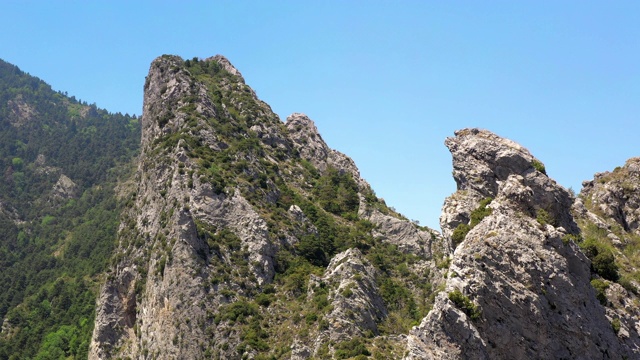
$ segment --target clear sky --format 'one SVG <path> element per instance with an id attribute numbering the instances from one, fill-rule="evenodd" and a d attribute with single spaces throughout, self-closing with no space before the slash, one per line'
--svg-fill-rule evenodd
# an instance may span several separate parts
<path id="1" fill-rule="evenodd" d="M 377 193 L 404 215 L 436 229 L 443 199 L 455 190 L 450 156 L 442 142 L 458 128 L 482 127 L 524 145 L 546 165 L 548 175 L 578 192 L 583 180 L 591 179 L 595 172 L 610 170 L 640 153 L 640 1 L 171 1 L 3 1 L 1 6 L 0 57 L 51 84 L 54 89 L 115 112 L 141 115 L 143 86 L 150 62 L 161 54 L 176 54 L 188 58 L 223 54 L 242 72 L 246 80 L 283 120 L 292 112 L 303 112 L 313 118 L 327 144 L 351 156 Z"/>

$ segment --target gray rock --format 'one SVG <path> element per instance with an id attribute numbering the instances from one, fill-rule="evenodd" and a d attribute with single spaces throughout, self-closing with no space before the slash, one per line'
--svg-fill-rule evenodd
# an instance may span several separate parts
<path id="1" fill-rule="evenodd" d="M 360 216 L 372 222 L 376 226 L 373 232 L 374 236 L 386 242 L 396 245 L 398 249 L 406 253 L 415 254 L 421 258 L 428 259 L 432 258 L 434 254 L 443 255 L 449 255 L 452 251 L 449 244 L 434 230 L 426 228 L 421 228 L 409 221 L 385 214 L 374 208 L 368 208 L 362 205 L 361 208 Z"/>
<path id="2" fill-rule="evenodd" d="M 583 199 L 591 204 L 590 209 L 591 212 L 604 218 L 614 220 L 625 232 L 633 232 L 640 235 L 640 158 L 633 158 L 628 160 L 624 166 L 617 168 L 612 172 L 599 173 L 595 175 L 594 180 L 583 182 L 583 188 L 580 195 Z"/>
<path id="3" fill-rule="evenodd" d="M 341 171 L 349 172 L 358 183 L 360 179 L 360 174 L 353 160 L 340 152 L 332 149 L 325 143 L 313 121 L 304 114 L 298 113 L 294 113 L 287 118 L 286 125 L 290 137 L 293 141 L 294 146 L 298 151 L 301 157 L 311 162 L 315 166 L 323 172 L 329 165 Z"/>
<path id="4" fill-rule="evenodd" d="M 8 119 L 12 126 L 19 128 L 26 124 L 35 120 L 39 115 L 35 109 L 23 99 L 22 94 L 18 94 L 14 99 L 10 99 L 7 103 L 8 114 Z"/>
<path id="5" fill-rule="evenodd" d="M 410 331 L 408 359 L 471 359 L 606 358 L 636 357 L 632 349 L 622 346 L 612 329 L 604 309 L 596 299 L 590 284 L 589 261 L 573 243 L 561 240 L 566 234 L 578 231 L 570 213 L 571 197 L 569 193 L 531 165 L 534 158 L 521 146 L 485 131 L 465 129 L 456 133 L 456 137 L 446 140 L 454 158 L 454 175 L 459 189 L 445 205 L 443 229 L 446 235 L 451 234 L 455 218 L 466 220 L 479 199 L 492 196 L 491 213 L 474 226 L 455 250 L 444 292 L 439 295 L 433 309 L 419 326 Z M 551 216 L 551 223 L 537 220 L 536 212 L 544 208 Z M 468 300 L 452 301 L 448 295 L 457 290 Z"/>
<path id="6" fill-rule="evenodd" d="M 228 324 L 215 324 L 212 315 L 250 290 L 272 281 L 274 274 L 273 256 L 276 249 L 270 237 L 266 222 L 236 188 L 218 195 L 209 183 L 194 175 L 199 165 L 185 153 L 183 140 L 172 148 L 160 147 L 165 136 L 185 130 L 191 132 L 212 149 L 226 148 L 212 127 L 202 120 L 201 129 L 187 127 L 188 114 L 180 111 L 184 97 L 194 96 L 198 99 L 196 109 L 201 120 L 220 112 L 211 101 L 203 84 L 191 83 L 189 75 L 182 66 L 182 60 L 176 57 L 164 56 L 155 60 L 151 67 L 145 88 L 142 143 L 134 206 L 126 211 L 119 235 L 118 259 L 99 294 L 95 327 L 90 348 L 90 359 L 106 359 L 116 357 L 144 358 L 149 354 L 170 358 L 203 358 L 205 354 L 204 338 L 208 344 L 232 343 L 218 355 L 224 358 L 237 358 L 235 348 L 240 343 L 238 330 L 230 329 Z M 223 229 L 239 240 L 238 249 L 232 250 L 223 244 L 209 244 L 207 238 Z M 215 276 L 225 267 L 238 269 L 227 279 L 216 280 Z M 243 269 L 234 261 L 233 251 L 245 253 Z"/>
<path id="7" fill-rule="evenodd" d="M 77 197 L 78 187 L 72 180 L 62 173 L 54 186 L 52 190 L 51 196 L 55 199 L 61 199 L 63 200 Z"/>
<path id="8" fill-rule="evenodd" d="M 502 138 L 486 130 L 472 129 L 464 129 L 455 132 L 455 137 L 447 138 L 445 142 L 453 157 L 453 175 L 457 185 L 457 192 L 445 200 L 440 222 L 444 237 L 450 237 L 454 230 L 460 223 L 470 223 L 470 214 L 477 206 L 479 200 L 486 198 L 496 198 L 500 183 L 507 180 L 510 175 L 520 175 L 526 188 L 521 190 L 532 194 L 521 194 L 511 193 L 511 197 L 521 197 L 519 204 L 524 212 L 534 216 L 540 210 L 547 212 L 556 225 L 564 228 L 571 233 L 577 231 L 577 226 L 566 209 L 571 208 L 572 198 L 567 191 L 546 175 L 542 163 L 530 154 L 528 150 L 513 141 Z"/>
<path id="9" fill-rule="evenodd" d="M 363 257 L 359 249 L 350 249 L 334 256 L 327 268 L 322 279 L 323 282 L 330 285 L 332 290 L 329 297 L 333 309 L 326 317 L 329 324 L 328 334 L 331 341 L 335 342 L 346 341 L 355 336 L 363 336 L 367 330 L 374 334 L 378 333 L 377 325 L 387 314 L 386 307 L 379 294 L 375 278 L 375 269 Z"/>

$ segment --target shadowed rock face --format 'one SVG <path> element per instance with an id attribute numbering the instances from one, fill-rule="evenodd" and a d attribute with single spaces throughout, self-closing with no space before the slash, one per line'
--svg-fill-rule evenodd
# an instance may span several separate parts
<path id="1" fill-rule="evenodd" d="M 470 213 L 478 207 L 480 199 L 491 197 L 490 213 L 471 229 L 455 250 L 444 292 L 439 295 L 432 311 L 410 334 L 408 359 L 459 359 L 616 358 L 632 355 L 631 351 L 621 345 L 591 287 L 589 261 L 572 241 L 563 241 L 566 235 L 578 232 L 570 211 L 572 200 L 568 192 L 532 165 L 536 159 L 523 147 L 484 130 L 467 129 L 456 132 L 456 137 L 447 139 L 446 143 L 453 155 L 454 174 L 459 190 L 445 201 L 442 220 L 444 234 L 450 236 L 456 224 L 469 222 Z M 539 218 L 540 209 L 544 209 L 549 217 Z"/>

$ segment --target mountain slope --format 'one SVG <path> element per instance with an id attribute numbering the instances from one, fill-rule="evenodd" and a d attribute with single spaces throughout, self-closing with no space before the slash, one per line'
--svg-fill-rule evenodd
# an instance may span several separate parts
<path id="1" fill-rule="evenodd" d="M 46 83 L 21 71 L 16 66 L 0 61 L 0 167 L 3 176 L 0 182 L 0 286 L 4 289 L 0 295 L 0 359 L 70 356 L 86 358 L 93 323 L 94 305 L 99 274 L 103 272 L 113 249 L 119 214 L 118 202 L 114 190 L 118 178 L 126 173 L 138 147 L 140 130 L 137 118 L 120 114 L 112 114 L 52 90 Z"/>
<path id="2" fill-rule="evenodd" d="M 240 72 L 222 56 L 191 60 L 165 55 L 152 62 L 144 89 L 143 119 L 107 112 L 52 91 L 47 84 L 0 61 L 0 162 L 4 176 L 0 186 L 0 301 L 0 359 L 115 358 L 335 359 L 358 358 L 454 359 L 467 358 L 636 358 L 640 352 L 638 247 L 639 241 L 640 169 L 637 157 L 611 172 L 596 174 L 577 197 L 548 177 L 543 164 L 520 145 L 485 130 L 463 128 L 445 142 L 453 157 L 453 175 L 459 189 L 445 200 L 441 221 L 443 235 L 409 221 L 378 198 L 349 157 L 328 147 L 310 118 L 294 113 L 283 123 L 245 83 Z"/>
<path id="3" fill-rule="evenodd" d="M 351 159 L 327 147 L 310 119 L 301 114 L 293 114 L 284 125 L 245 83 L 239 72 L 223 57 L 187 60 L 165 55 L 153 61 L 146 81 L 141 154 L 134 189 L 120 229 L 115 261 L 100 296 L 90 358 L 158 356 L 196 358 L 290 357 L 295 358 L 359 355 L 377 351 L 382 356 L 403 352 L 404 343 L 394 336 L 404 333 L 427 313 L 433 288 L 430 282 L 440 272 L 429 259 L 436 253 L 444 257 L 450 249 L 435 231 L 414 225 L 388 208 L 361 178 Z"/>

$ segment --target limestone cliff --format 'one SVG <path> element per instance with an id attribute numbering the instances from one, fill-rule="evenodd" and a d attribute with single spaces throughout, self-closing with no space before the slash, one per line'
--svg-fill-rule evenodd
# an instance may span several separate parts
<path id="1" fill-rule="evenodd" d="M 364 358 L 448 359 L 631 358 L 640 356 L 637 268 L 634 252 L 640 242 L 637 158 L 611 173 L 597 174 L 577 198 L 547 175 L 543 164 L 520 145 L 481 129 L 462 129 L 444 142 L 451 152 L 457 191 L 445 200 L 441 220 L 442 234 L 413 223 L 386 205 L 361 176 L 353 160 L 326 145 L 311 118 L 297 112 L 282 122 L 245 82 L 241 74 L 224 56 L 187 60 L 165 54 L 152 62 L 145 84 L 141 150 L 136 175 L 120 188 L 127 203 L 119 229 L 118 244 L 99 296 L 90 353 L 92 359 L 133 358 L 295 359 Z M 74 195 L 74 184 L 61 177 L 55 191 L 62 198 Z"/>
<path id="2" fill-rule="evenodd" d="M 637 348 L 630 346 L 617 337 L 612 325 L 591 284 L 590 262 L 574 241 L 580 238 L 580 232 L 570 212 L 573 196 L 545 174 L 543 165 L 521 146 L 483 130 L 465 129 L 445 141 L 453 156 L 454 175 L 459 190 L 445 201 L 441 222 L 445 236 L 458 238 L 444 291 L 438 296 L 433 309 L 419 326 L 415 327 L 408 338 L 409 352 L 407 359 L 468 359 L 607 358 L 613 359 L 637 357 Z"/>
<path id="3" fill-rule="evenodd" d="M 451 251 L 436 231 L 413 224 L 378 199 L 349 157 L 327 147 L 310 118 L 294 113 L 284 124 L 245 83 L 240 72 L 224 57 L 186 60 L 166 54 L 152 62 L 145 84 L 141 155 L 119 231 L 119 244 L 99 297 L 90 359 L 126 358 L 216 358 L 233 359 L 275 356 L 296 359 L 354 356 L 374 353 L 384 357 L 398 357 L 405 345 L 400 336 L 427 313 L 442 270 L 431 261 L 434 254 L 442 258 Z"/>
<path id="4" fill-rule="evenodd" d="M 265 222 L 242 195 L 231 186 L 225 187 L 217 166 L 210 161 L 213 152 L 228 148 L 225 137 L 213 130 L 210 119 L 226 111 L 224 104 L 218 106 L 212 101 L 205 84 L 196 81 L 178 57 L 163 56 L 152 63 L 145 87 L 142 140 L 136 190 L 131 194 L 131 206 L 126 212 L 120 229 L 118 253 L 114 259 L 115 263 L 100 296 L 91 351 L 91 358 L 109 358 L 117 356 L 145 357 L 149 354 L 162 354 L 167 357 L 204 357 L 210 343 L 232 341 L 239 336 L 230 328 L 224 337 L 212 318 L 221 306 L 230 302 L 230 293 L 246 295 L 274 277 L 274 247 Z M 244 87 L 242 78 L 231 75 L 221 80 L 222 91 Z M 256 100 L 255 116 L 263 116 L 270 108 Z M 213 72 L 228 72 L 212 59 Z M 277 120 L 273 119 L 269 124 L 277 127 Z"/>

